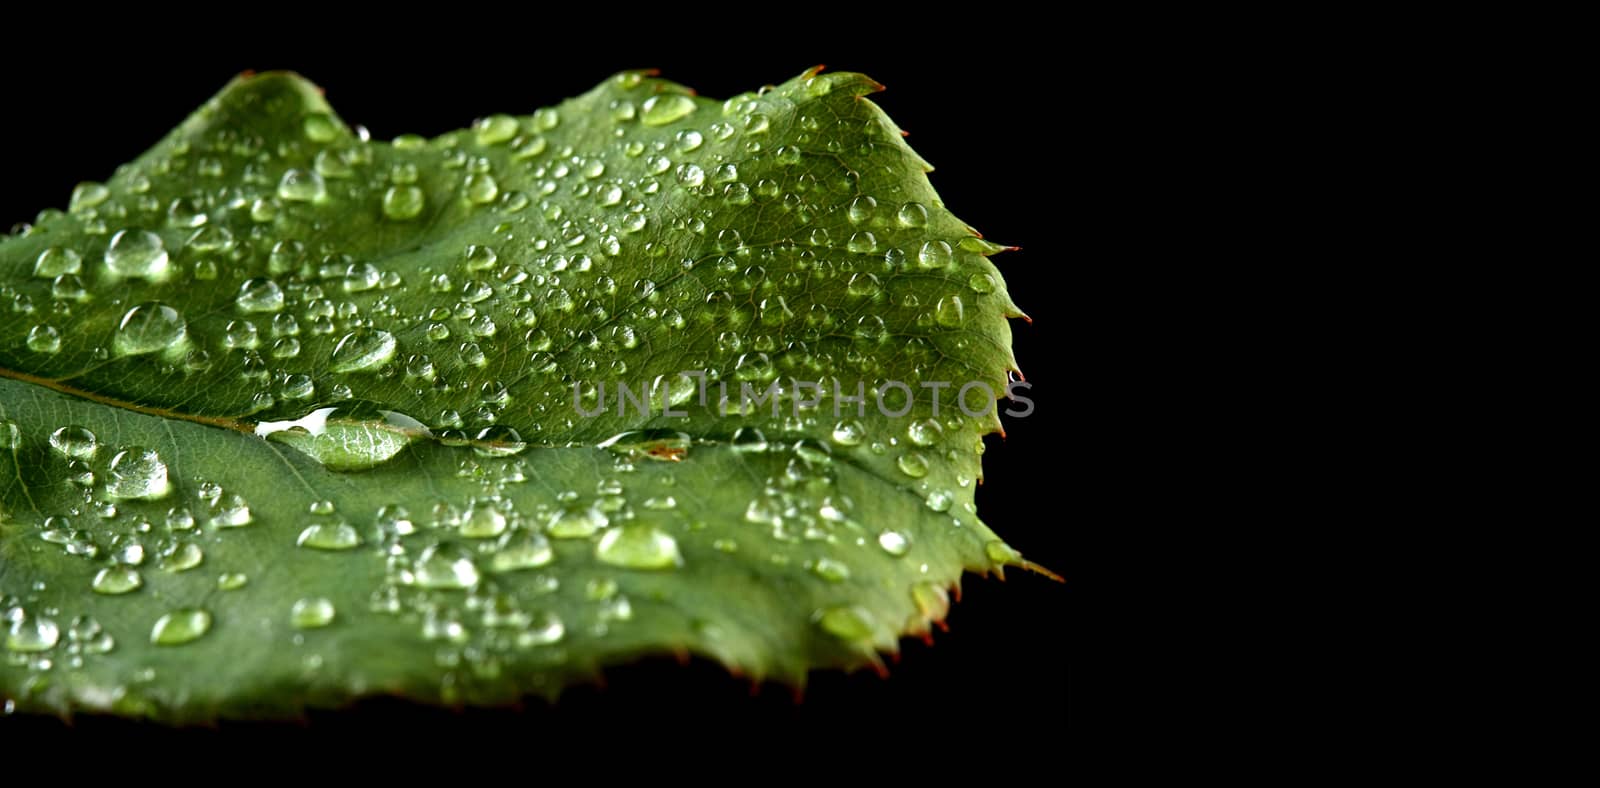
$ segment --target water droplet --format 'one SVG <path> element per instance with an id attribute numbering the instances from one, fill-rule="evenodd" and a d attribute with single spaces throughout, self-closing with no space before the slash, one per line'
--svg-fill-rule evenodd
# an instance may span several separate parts
<path id="1" fill-rule="evenodd" d="M 163 570 L 174 573 L 186 571 L 201 565 L 204 556 L 203 551 L 199 546 L 191 542 L 178 542 L 164 557 L 161 566 Z"/>
<path id="2" fill-rule="evenodd" d="M 586 538 L 592 536 L 609 523 L 609 517 L 595 508 L 568 504 L 555 514 L 548 523 L 548 532 L 552 538 Z"/>
<path id="3" fill-rule="evenodd" d="M 337 373 L 369 371 L 378 368 L 393 358 L 398 345 L 392 334 L 381 329 L 359 328 L 343 337 L 335 348 L 330 363 L 330 370 Z"/>
<path id="4" fill-rule="evenodd" d="M 935 310 L 935 320 L 941 325 L 952 328 L 960 326 L 964 319 L 964 306 L 960 297 L 953 295 L 942 297 L 937 304 Z"/>
<path id="5" fill-rule="evenodd" d="M 497 114 L 481 118 L 474 123 L 472 128 L 478 143 L 485 146 L 493 145 L 510 140 L 520 131 L 520 125 L 514 117 L 506 114 Z"/>
<path id="6" fill-rule="evenodd" d="M 426 201 L 426 195 L 420 187 L 413 185 L 397 185 L 389 187 L 382 200 L 382 212 L 388 219 L 396 221 L 406 221 L 416 218 L 423 211 Z"/>
<path id="7" fill-rule="evenodd" d="M 949 594 L 943 586 L 927 581 L 921 581 L 912 586 L 912 596 L 915 603 L 924 616 L 934 621 L 943 620 L 948 613 L 949 605 Z"/>
<path id="8" fill-rule="evenodd" d="M 232 495 L 220 505 L 216 512 L 208 521 L 212 527 L 225 528 L 240 527 L 248 525 L 253 521 L 253 516 L 250 508 L 245 500 L 237 495 Z"/>
<path id="9" fill-rule="evenodd" d="M 994 277 L 987 273 L 979 272 L 971 275 L 968 280 L 968 287 L 974 292 L 980 294 L 992 293 L 996 288 Z"/>
<path id="10" fill-rule="evenodd" d="M 909 538 L 904 534 L 891 530 L 884 530 L 879 535 L 877 541 L 883 550 L 893 556 L 903 556 L 909 551 L 910 545 Z"/>
<path id="11" fill-rule="evenodd" d="M 282 290 L 276 282 L 267 278 L 258 277 L 247 280 L 241 285 L 235 300 L 236 306 L 242 311 L 250 313 L 277 312 L 282 310 L 285 300 Z"/>
<path id="12" fill-rule="evenodd" d="M 248 582 L 248 577 L 245 573 L 230 572 L 219 574 L 217 581 L 217 588 L 221 590 L 236 590 L 244 587 Z"/>
<path id="13" fill-rule="evenodd" d="M 113 338 L 112 347 L 114 355 L 127 356 L 159 352 L 180 346 L 187 338 L 187 325 L 181 314 L 174 308 L 158 302 L 147 302 L 135 306 L 125 313 Z"/>
<path id="14" fill-rule="evenodd" d="M 825 631 L 842 640 L 859 643 L 872 641 L 875 633 L 875 628 L 871 615 L 864 609 L 854 606 L 840 606 L 825 609 L 818 618 L 818 624 Z"/>
<path id="15" fill-rule="evenodd" d="M 33 273 L 36 278 L 52 279 L 64 275 L 75 275 L 81 273 L 81 256 L 75 250 L 52 246 L 41 253 L 36 260 Z"/>
<path id="16" fill-rule="evenodd" d="M 625 525 L 606 532 L 597 545 L 596 556 L 601 562 L 633 569 L 665 569 L 682 565 L 683 561 L 675 539 L 657 527 L 650 525 Z"/>
<path id="17" fill-rule="evenodd" d="M 730 442 L 733 449 L 739 452 L 763 452 L 767 450 L 769 445 L 767 439 L 760 429 L 753 427 L 740 427 L 734 433 Z"/>
<path id="18" fill-rule="evenodd" d="M 857 253 L 871 253 L 877 250 L 877 241 L 873 233 L 866 231 L 853 233 L 847 242 L 847 248 L 850 252 Z"/>
<path id="19" fill-rule="evenodd" d="M 837 422 L 832 431 L 832 437 L 835 442 L 843 446 L 855 446 L 860 444 L 865 436 L 865 428 L 860 421 L 853 419 L 848 419 Z"/>
<path id="20" fill-rule="evenodd" d="M 476 539 L 497 537 L 506 531 L 509 521 L 505 513 L 495 500 L 474 499 L 469 505 L 460 525 L 460 532 L 462 536 Z"/>
<path id="21" fill-rule="evenodd" d="M 919 228 L 926 225 L 928 218 L 927 208 L 918 202 L 906 202 L 897 213 L 897 220 L 901 226 L 912 228 Z"/>
<path id="22" fill-rule="evenodd" d="M 442 542 L 425 549 L 419 557 L 413 573 L 414 583 L 424 588 L 441 589 L 465 589 L 478 584 L 480 574 L 468 551 L 451 542 Z"/>
<path id="23" fill-rule="evenodd" d="M 564 637 L 565 629 L 563 622 L 555 613 L 545 612 L 532 616 L 530 625 L 517 635 L 515 643 L 518 647 L 526 648 L 552 644 L 558 642 Z"/>
<path id="24" fill-rule="evenodd" d="M 696 105 L 690 97 L 682 94 L 665 94 L 651 97 L 643 103 L 640 118 L 641 122 L 649 126 L 663 126 L 684 118 L 696 110 Z"/>
<path id="25" fill-rule="evenodd" d="M 22 433 L 19 425 L 12 421 L 0 419 L 0 450 L 14 450 L 20 448 L 22 444 Z"/>
<path id="26" fill-rule="evenodd" d="M 848 579 L 850 575 L 849 566 L 835 559 L 825 557 L 817 560 L 812 566 L 812 571 L 820 577 L 830 582 L 838 583 Z"/>
<path id="27" fill-rule="evenodd" d="M 324 597 L 298 599 L 291 607 L 290 616 L 290 625 L 297 629 L 306 629 L 326 627 L 332 623 L 337 613 L 332 602 Z"/>
<path id="28" fill-rule="evenodd" d="M 61 344 L 61 335 L 58 329 L 48 325 L 38 325 L 29 330 L 26 340 L 26 345 L 33 352 L 44 354 L 53 354 L 59 351 Z"/>
<path id="29" fill-rule="evenodd" d="M 927 475 L 929 468 L 927 460 L 920 454 L 915 452 L 909 452 L 900 456 L 897 460 L 897 465 L 901 472 L 912 478 L 921 478 Z"/>
<path id="30" fill-rule="evenodd" d="M 12 621 L 6 637 L 6 646 L 8 650 L 23 653 L 34 653 L 47 651 L 54 647 L 59 640 L 60 632 L 58 625 L 51 619 L 43 617 L 35 617 L 23 616 Z"/>
<path id="31" fill-rule="evenodd" d="M 134 591 L 142 587 L 143 581 L 139 571 L 130 567 L 121 566 L 105 568 L 99 571 L 92 580 L 91 587 L 94 592 L 109 595 L 119 595 Z"/>
<path id="32" fill-rule="evenodd" d="M 922 268 L 929 269 L 941 268 L 949 264 L 951 259 L 952 250 L 949 244 L 943 241 L 928 241 L 923 244 L 918 251 L 917 258 L 919 264 Z"/>
<path id="33" fill-rule="evenodd" d="M 502 457 L 513 456 L 525 450 L 527 445 L 516 430 L 507 425 L 494 425 L 484 429 L 477 434 L 473 446 L 474 452 L 481 456 L 494 457 Z"/>
<path id="34" fill-rule="evenodd" d="M 344 521 L 335 523 L 316 523 L 304 528 L 297 539 L 297 544 L 304 547 L 330 551 L 339 551 L 353 549 L 361 544 L 361 537 L 354 527 Z"/>
<path id="35" fill-rule="evenodd" d="M 852 224 L 860 224 L 870 221 L 877 206 L 876 200 L 870 196 L 862 195 L 854 199 L 850 204 L 847 211 L 847 217 Z"/>
<path id="36" fill-rule="evenodd" d="M 491 203 L 497 198 L 500 193 L 498 183 L 492 175 L 485 173 L 469 175 L 465 180 L 464 193 L 469 202 L 480 205 Z"/>
<path id="37" fill-rule="evenodd" d="M 171 273 L 170 259 L 161 237 L 152 232 L 140 230 L 123 230 L 114 235 L 105 253 L 105 262 L 109 270 L 117 276 L 141 278 L 154 282 L 163 282 Z"/>
<path id="38" fill-rule="evenodd" d="M 100 205 L 109 199 L 111 193 L 106 185 L 96 182 L 82 182 L 75 187 L 69 201 L 69 211 L 73 213 L 81 213 Z"/>
<path id="39" fill-rule="evenodd" d="M 339 130 L 338 124 L 328 113 L 314 112 L 306 115 L 302 120 L 302 130 L 306 137 L 315 142 L 323 143 L 332 141 L 337 137 Z"/>
<path id="40" fill-rule="evenodd" d="M 172 611 L 162 616 L 152 628 L 150 639 L 153 644 L 165 646 L 181 645 L 194 641 L 207 633 L 212 623 L 212 614 L 202 609 L 186 608 Z"/>
<path id="41" fill-rule="evenodd" d="M 326 185 L 322 175 L 314 171 L 290 169 L 280 179 L 277 189 L 278 198 L 293 202 L 314 202 L 326 198 Z"/>
<path id="42" fill-rule="evenodd" d="M 491 569 L 495 572 L 508 572 L 545 566 L 553 561 L 554 553 L 549 540 L 541 534 L 526 531 L 514 533 L 496 552 L 491 560 Z"/>
<path id="43" fill-rule="evenodd" d="M 914 444 L 921 446 L 928 446 L 936 442 L 942 436 L 942 428 L 936 420 L 930 418 L 914 421 L 907 427 L 907 435 Z"/>
<path id="44" fill-rule="evenodd" d="M 107 494 L 112 498 L 138 500 L 157 500 L 166 496 L 170 489 L 167 467 L 154 450 L 140 447 L 129 447 L 116 454 L 111 461 L 108 474 Z"/>
<path id="45" fill-rule="evenodd" d="M 95 434 L 82 426 L 70 425 L 56 429 L 48 439 L 53 449 L 68 459 L 88 460 L 93 458 L 98 448 L 98 442 Z"/>

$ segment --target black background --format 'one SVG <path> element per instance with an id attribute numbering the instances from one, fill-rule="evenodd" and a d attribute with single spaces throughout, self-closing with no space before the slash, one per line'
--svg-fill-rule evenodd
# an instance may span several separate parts
<path id="1" fill-rule="evenodd" d="M 994 241 L 1023 247 L 995 258 L 1016 301 L 1034 320 L 1012 322 L 1016 355 L 1031 384 L 1036 413 L 1007 421 L 1007 439 L 991 436 L 978 501 L 980 516 L 1024 555 L 1066 576 L 1065 585 L 1014 570 L 1005 582 L 968 575 L 961 599 L 932 647 L 907 639 L 886 681 L 870 672 L 813 674 L 800 703 L 785 686 L 753 688 L 709 663 L 646 662 L 609 671 L 605 687 L 577 687 L 552 706 L 534 700 L 522 709 L 449 711 L 384 700 L 363 702 L 352 710 L 315 712 L 299 723 L 224 723 L 216 729 L 176 731 L 145 723 L 81 716 L 69 724 L 35 717 L 0 718 L 0 741 L 15 744 L 30 736 L 55 738 L 68 731 L 103 738 L 219 741 L 304 736 L 376 736 L 399 742 L 424 733 L 433 746 L 494 740 L 599 741 L 620 726 L 662 738 L 738 735 L 780 747 L 818 732 L 844 731 L 855 745 L 919 739 L 932 748 L 948 737 L 1064 738 L 1068 719 L 1068 663 L 1075 648 L 1075 576 L 1066 551 L 1073 489 L 1065 424 L 1069 370 L 1077 353 L 1065 330 L 1070 299 L 1068 241 L 1076 229 L 1066 201 L 1081 153 L 1067 141 L 1075 118 L 1073 78 L 1047 48 L 994 34 L 975 18 L 971 29 L 936 38 L 908 37 L 896 53 L 856 43 L 748 47 L 575 45 L 563 47 L 484 45 L 482 36 L 443 49 L 388 42 L 317 47 L 308 55 L 269 45 L 151 46 L 94 56 L 98 43 L 74 45 L 76 70 L 63 71 L 63 60 L 11 49 L 0 55 L 7 118 L 0 125 L 0 227 L 30 220 L 41 207 L 64 207 L 74 183 L 108 178 L 116 165 L 136 157 L 242 70 L 294 69 L 322 86 L 332 106 L 348 123 L 366 125 L 376 140 L 413 132 L 431 137 L 493 112 L 523 114 L 586 90 L 617 70 L 648 67 L 715 99 L 785 80 L 813 65 L 864 72 L 889 88 L 873 97 L 907 131 L 913 147 L 937 168 L 930 178 L 951 210 Z M 644 38 L 673 43 L 670 32 Z"/>

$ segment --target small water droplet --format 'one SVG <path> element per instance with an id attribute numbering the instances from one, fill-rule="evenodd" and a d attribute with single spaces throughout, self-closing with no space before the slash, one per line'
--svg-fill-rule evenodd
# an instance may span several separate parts
<path id="1" fill-rule="evenodd" d="M 277 189 L 278 198 L 292 202 L 314 202 L 326 198 L 326 186 L 323 176 L 316 172 L 290 168 L 280 179 Z"/>
<path id="2" fill-rule="evenodd" d="M 927 460 L 920 454 L 915 452 L 908 452 L 897 458 L 897 465 L 901 472 L 912 478 L 921 478 L 927 475 L 929 468 Z"/>
<path id="3" fill-rule="evenodd" d="M 181 645 L 194 641 L 208 632 L 212 623 L 212 615 L 204 609 L 185 608 L 172 611 L 160 617 L 152 628 L 150 639 L 153 644 L 165 646 Z"/>
<path id="4" fill-rule="evenodd" d="M 246 280 L 241 286 L 235 299 L 235 304 L 241 311 L 249 313 L 280 312 L 284 306 L 285 300 L 283 292 L 277 283 L 270 278 L 259 277 Z"/>
<path id="5" fill-rule="evenodd" d="M 903 204 L 897 213 L 897 221 L 901 226 L 909 228 L 919 228 L 926 225 L 928 218 L 927 208 L 918 202 L 908 202 Z"/>
<path id="6" fill-rule="evenodd" d="M 874 639 L 875 628 L 871 615 L 864 609 L 854 606 L 837 606 L 822 611 L 818 618 L 818 624 L 825 631 L 842 640 L 855 643 L 869 643 Z"/>
<path id="7" fill-rule="evenodd" d="M 414 583 L 422 588 L 443 589 L 465 589 L 478 584 L 480 574 L 468 551 L 451 542 L 443 542 L 424 549 L 419 557 L 413 573 Z"/>
<path id="8" fill-rule="evenodd" d="M 381 329 L 358 328 L 342 338 L 334 349 L 330 363 L 331 372 L 342 373 L 370 371 L 382 366 L 394 357 L 397 349 L 397 343 L 393 335 Z"/>
<path id="9" fill-rule="evenodd" d="M 99 571 L 92 580 L 91 587 L 94 592 L 109 595 L 118 595 L 128 593 L 139 589 L 144 583 L 138 570 L 128 567 L 108 567 Z"/>
<path id="10" fill-rule="evenodd" d="M 70 425 L 56 429 L 49 437 L 50 444 L 55 451 L 68 459 L 88 460 L 93 458 L 98 448 L 98 442 L 94 433 L 82 426 Z"/>
<path id="11" fill-rule="evenodd" d="M 899 532 L 891 530 L 884 530 L 879 535 L 877 541 L 883 550 L 893 556 L 903 556 L 909 551 L 910 542 L 907 536 Z"/>
<path id="12" fill-rule="evenodd" d="M 522 531 L 514 534 L 500 546 L 491 559 L 491 569 L 495 572 L 507 572 L 546 566 L 554 560 L 554 552 L 548 539 L 542 534 Z"/>
<path id="13" fill-rule="evenodd" d="M 425 207 L 426 195 L 420 187 L 413 185 L 396 185 L 390 187 L 384 195 L 382 202 L 382 212 L 388 219 L 396 221 L 409 221 L 419 216 Z"/>
<path id="14" fill-rule="evenodd" d="M 326 598 L 316 597 L 297 600 L 291 607 L 290 616 L 290 625 L 297 629 L 306 629 L 326 627 L 332 623 L 337 613 L 332 602 Z"/>
<path id="15" fill-rule="evenodd" d="M 361 544 L 360 535 L 353 526 L 344 522 L 335 523 L 317 523 L 304 528 L 297 539 L 297 544 L 303 547 L 329 551 L 339 551 L 353 549 Z"/>

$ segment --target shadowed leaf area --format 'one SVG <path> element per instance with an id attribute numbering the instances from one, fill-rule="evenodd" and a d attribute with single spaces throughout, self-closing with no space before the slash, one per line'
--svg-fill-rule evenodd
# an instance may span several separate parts
<path id="1" fill-rule="evenodd" d="M 239 77 L 147 153 L 0 242 L 0 691 L 21 712 L 103 711 L 177 722 L 280 717 L 378 694 L 444 704 L 499 704 L 593 679 L 601 668 L 655 653 L 704 655 L 747 677 L 801 684 L 810 669 L 878 666 L 881 653 L 942 619 L 961 573 L 1028 564 L 978 520 L 973 503 L 984 434 L 997 431 L 996 400 L 1014 367 L 1006 318 L 1020 315 L 986 256 L 998 250 L 945 210 L 897 128 L 865 95 L 880 88 L 860 74 L 812 74 L 719 103 L 643 73 L 621 73 L 580 97 L 522 116 L 496 114 L 443 136 L 375 142 L 337 117 L 315 86 L 290 73 Z"/>

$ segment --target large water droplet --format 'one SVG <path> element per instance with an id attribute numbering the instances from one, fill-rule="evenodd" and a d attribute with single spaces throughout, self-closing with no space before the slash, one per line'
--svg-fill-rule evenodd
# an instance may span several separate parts
<path id="1" fill-rule="evenodd" d="M 359 328 L 343 337 L 335 348 L 330 363 L 330 369 L 337 373 L 369 371 L 380 367 L 394 357 L 398 345 L 393 335 L 381 329 Z"/>
<path id="2" fill-rule="evenodd" d="M 136 306 L 125 313 L 113 338 L 112 349 L 114 354 L 124 356 L 154 353 L 181 346 L 187 335 L 187 325 L 181 314 L 174 308 L 158 302 L 147 302 Z"/>
<path id="3" fill-rule="evenodd" d="M 170 261 L 168 253 L 160 236 L 152 232 L 140 230 L 123 230 L 114 235 L 105 253 L 105 263 L 113 274 L 124 277 L 142 278 L 154 282 L 164 281 L 170 274 Z"/>
<path id="4" fill-rule="evenodd" d="M 664 94 L 650 97 L 643 104 L 640 119 L 647 126 L 663 126 L 683 118 L 696 111 L 696 105 L 690 97 L 680 94 Z"/>
<path id="5" fill-rule="evenodd" d="M 107 493 L 111 498 L 141 500 L 156 500 L 164 497 L 169 493 L 168 469 L 154 450 L 140 447 L 128 447 L 114 456 L 109 467 Z"/>
<path id="6" fill-rule="evenodd" d="M 684 563 L 674 538 L 659 528 L 651 525 L 627 525 L 609 530 L 596 545 L 596 556 L 601 562 L 633 569 L 664 569 L 679 566 Z"/>
<path id="7" fill-rule="evenodd" d="M 165 646 L 181 645 L 194 641 L 207 633 L 212 623 L 212 615 L 204 609 L 186 608 L 172 611 L 159 618 L 151 630 L 150 640 L 153 644 Z"/>

